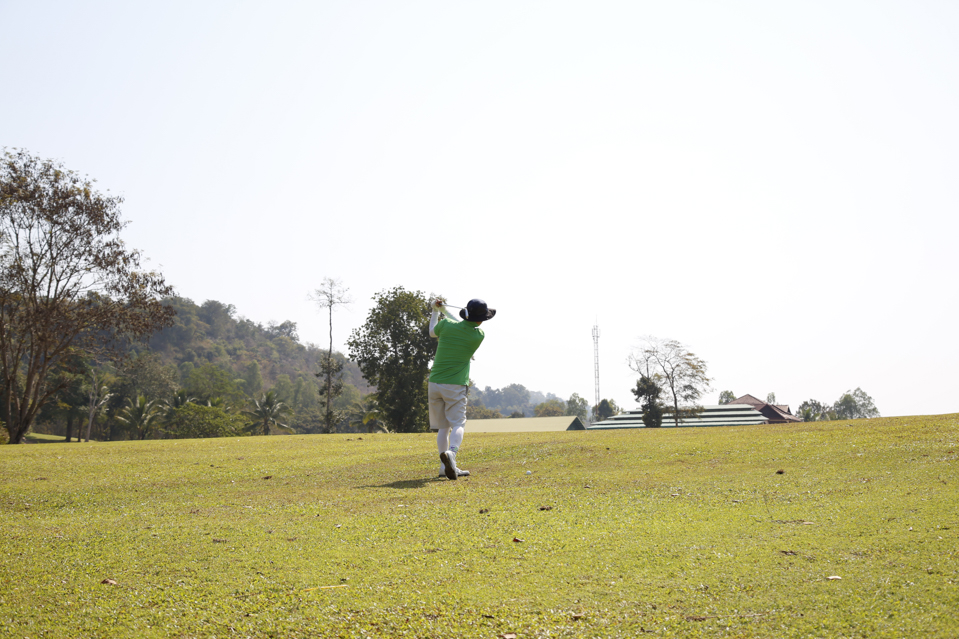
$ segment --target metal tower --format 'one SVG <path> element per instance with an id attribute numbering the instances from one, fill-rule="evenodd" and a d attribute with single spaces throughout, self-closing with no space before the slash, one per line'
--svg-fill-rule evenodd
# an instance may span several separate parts
<path id="1" fill-rule="evenodd" d="M 598 346 L 600 334 L 598 324 L 593 326 L 592 333 L 594 344 L 594 358 L 595 380 L 595 402 L 594 406 L 598 409 L 600 402 L 600 389 L 599 366 L 599 357 Z"/>

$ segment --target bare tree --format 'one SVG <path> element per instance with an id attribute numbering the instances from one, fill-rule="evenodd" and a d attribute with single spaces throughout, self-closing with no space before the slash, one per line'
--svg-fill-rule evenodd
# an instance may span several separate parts
<path id="1" fill-rule="evenodd" d="M 332 318 L 335 307 L 349 304 L 353 301 L 348 295 L 349 289 L 344 287 L 340 280 L 325 277 L 319 288 L 309 295 L 309 299 L 317 304 L 320 310 L 327 310 L 329 314 L 329 348 L 326 358 L 321 363 L 320 370 L 317 376 L 322 379 L 320 394 L 326 398 L 326 407 L 324 419 L 324 431 L 328 433 L 334 432 L 338 417 L 332 407 L 332 403 L 342 390 L 342 383 L 339 378 L 344 364 L 333 359 L 332 354 L 333 339 Z"/>
<path id="2" fill-rule="evenodd" d="M 123 198 L 106 196 L 94 190 L 93 183 L 53 161 L 39 159 L 22 150 L 5 151 L 0 166 L 0 417 L 6 425 L 12 443 L 20 443 L 44 404 L 66 384 L 64 372 L 74 372 L 71 362 L 86 356 L 115 358 L 126 350 L 131 339 L 140 340 L 171 324 L 175 311 L 161 302 L 174 292 L 159 273 L 140 269 L 141 254 L 126 247 L 118 234 L 125 225 L 118 210 Z"/>
<path id="3" fill-rule="evenodd" d="M 647 335 L 629 358 L 630 368 L 644 376 L 652 379 L 666 388 L 672 396 L 674 425 L 678 426 L 681 417 L 698 414 L 702 409 L 694 404 L 709 388 L 712 380 L 708 377 L 706 363 L 676 340 L 665 340 Z M 684 406 L 680 408 L 681 401 Z"/>

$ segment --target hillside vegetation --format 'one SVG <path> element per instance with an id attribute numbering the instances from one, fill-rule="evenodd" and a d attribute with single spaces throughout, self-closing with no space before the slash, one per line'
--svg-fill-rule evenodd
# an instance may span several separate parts
<path id="1" fill-rule="evenodd" d="M 468 435 L 459 461 L 474 477 L 454 482 L 438 479 L 434 439 L 429 434 L 260 437 L 0 447 L 0 512 L 5 526 L 0 541 L 0 636 L 173 637 L 635 637 L 640 635 L 698 637 L 953 637 L 959 635 L 955 606 L 959 598 L 959 415 L 755 427 Z"/>

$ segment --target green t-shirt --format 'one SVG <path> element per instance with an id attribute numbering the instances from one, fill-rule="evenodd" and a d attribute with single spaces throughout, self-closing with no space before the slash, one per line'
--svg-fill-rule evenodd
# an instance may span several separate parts
<path id="1" fill-rule="evenodd" d="M 467 321 L 455 322 L 442 317 L 433 330 L 438 339 L 437 349 L 429 379 L 431 383 L 446 384 L 467 385 L 469 381 L 470 362 L 471 358 L 486 336 L 477 323 Z"/>

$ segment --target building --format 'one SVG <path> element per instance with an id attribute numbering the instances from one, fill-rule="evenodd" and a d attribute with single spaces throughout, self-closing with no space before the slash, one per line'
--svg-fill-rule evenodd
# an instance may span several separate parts
<path id="1" fill-rule="evenodd" d="M 764 424 L 768 422 L 767 417 L 750 405 L 744 404 L 735 405 L 727 404 L 725 405 L 704 406 L 702 412 L 695 417 L 686 417 L 679 420 L 680 427 L 738 426 Z M 589 426 L 589 430 L 596 430 L 630 428 L 645 428 L 642 419 L 642 411 L 634 410 L 621 413 L 601 422 L 595 423 Z M 663 420 L 662 427 L 674 427 L 674 421 L 668 413 Z"/>
<path id="2" fill-rule="evenodd" d="M 766 403 L 751 395 L 747 394 L 730 402 L 726 405 L 747 405 L 752 407 L 763 415 L 770 424 L 803 422 L 803 420 L 796 416 L 792 415 L 788 405 L 778 405 Z"/>
<path id="3" fill-rule="evenodd" d="M 576 430 L 586 430 L 586 426 L 578 417 L 572 416 L 554 417 L 509 418 L 497 419 L 468 419 L 466 423 L 466 433 L 511 433 L 534 432 L 552 432 Z"/>

